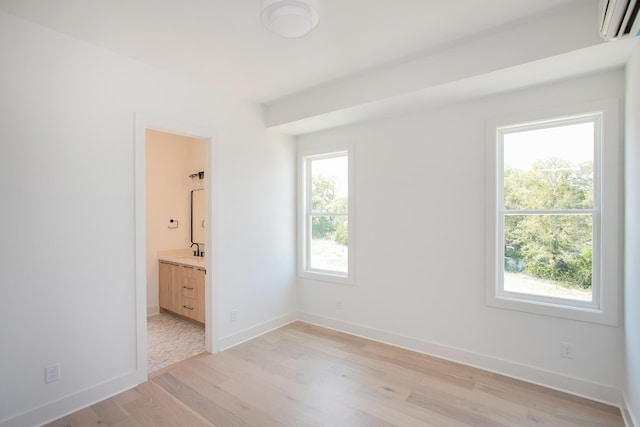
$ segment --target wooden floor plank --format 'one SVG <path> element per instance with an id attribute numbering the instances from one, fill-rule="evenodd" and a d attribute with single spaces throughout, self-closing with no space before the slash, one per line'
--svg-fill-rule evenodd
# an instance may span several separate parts
<path id="1" fill-rule="evenodd" d="M 243 420 L 235 413 L 221 406 L 219 402 L 211 401 L 201 394 L 189 386 L 180 381 L 171 373 L 166 373 L 162 375 L 154 378 L 153 382 L 162 388 L 196 413 L 205 419 L 216 425 L 234 427 L 250 427 L 250 425 Z"/>
<path id="2" fill-rule="evenodd" d="M 112 425 L 124 420 L 128 418 L 131 415 L 126 411 L 112 399 L 108 399 L 91 406 L 94 411 L 102 422 L 108 425 Z"/>
<path id="3" fill-rule="evenodd" d="M 151 382 L 146 382 L 136 388 L 141 396 L 139 399 L 128 402 L 124 407 L 134 420 L 141 426 L 175 426 L 210 427 L 215 424 L 208 422 L 182 404 L 165 390 Z"/>
<path id="4" fill-rule="evenodd" d="M 354 427 L 394 427 L 395 425 L 365 412 L 358 411 L 350 416 L 346 419 L 344 425 Z"/>
<path id="5" fill-rule="evenodd" d="M 542 426 L 567 427 L 599 426 L 620 427 L 625 425 L 618 408 L 479 369 L 300 322 L 296 322 L 215 355 L 200 355 L 154 373 L 147 383 L 48 424 L 55 427 L 81 427 L 95 425 L 121 427 L 167 426 L 221 427 L 234 426 L 348 426 L 387 427 Z"/>
<path id="6" fill-rule="evenodd" d="M 81 410 L 48 424 L 49 427 L 74 427 L 93 426 L 97 426 L 101 424 L 100 420 L 98 416 L 92 408 L 86 408 Z"/>
<path id="7" fill-rule="evenodd" d="M 202 375 L 202 371 L 196 370 L 192 370 L 187 367 L 181 367 L 171 372 L 175 378 L 188 386 L 208 400 L 215 403 L 229 412 L 241 419 L 249 425 L 265 427 L 277 427 L 279 424 L 268 413 L 261 410 L 254 405 L 223 390 L 222 386 L 226 381 L 216 383 L 216 380 L 210 381 L 208 375 Z"/>
<path id="8" fill-rule="evenodd" d="M 492 420 L 489 416 L 477 411 L 471 409 L 465 404 L 458 399 L 447 400 L 439 399 L 434 399 L 433 396 L 428 396 L 418 393 L 412 393 L 407 400 L 410 403 L 433 411 L 445 416 L 462 422 L 472 426 L 483 427 L 509 427 L 508 425 Z"/>

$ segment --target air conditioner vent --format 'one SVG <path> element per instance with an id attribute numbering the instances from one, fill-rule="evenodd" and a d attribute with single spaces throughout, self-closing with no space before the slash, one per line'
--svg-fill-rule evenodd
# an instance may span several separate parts
<path id="1" fill-rule="evenodd" d="M 636 36 L 640 36 L 640 19 L 639 15 L 640 9 L 640 0 L 600 0 L 600 33 L 601 37 L 607 40 L 614 40 L 627 37 Z"/>

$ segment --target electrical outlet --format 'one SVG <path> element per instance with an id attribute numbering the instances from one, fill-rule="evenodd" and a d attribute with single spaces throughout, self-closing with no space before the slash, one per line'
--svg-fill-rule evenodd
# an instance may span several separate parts
<path id="1" fill-rule="evenodd" d="M 561 345 L 561 356 L 564 358 L 573 359 L 574 357 L 574 347 L 573 343 L 566 342 L 562 342 Z"/>
<path id="2" fill-rule="evenodd" d="M 48 384 L 59 380 L 60 378 L 60 364 L 58 363 L 59 364 L 52 365 L 45 368 L 45 384 Z"/>
<path id="3" fill-rule="evenodd" d="M 230 322 L 235 322 L 237 319 L 237 310 L 232 310 L 231 312 L 230 310 L 229 316 Z"/>
<path id="4" fill-rule="evenodd" d="M 337 310 L 338 310 L 342 311 L 343 309 L 343 301 L 339 299 L 338 301 L 337 299 L 336 306 Z"/>

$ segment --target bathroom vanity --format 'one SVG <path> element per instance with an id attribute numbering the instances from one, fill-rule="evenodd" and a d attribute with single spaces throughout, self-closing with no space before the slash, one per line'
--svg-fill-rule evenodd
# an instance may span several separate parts
<path id="1" fill-rule="evenodd" d="M 202 188 L 190 191 L 191 203 L 191 214 L 190 241 L 192 246 L 188 249 L 158 251 L 159 269 L 159 303 L 161 311 L 167 311 L 191 321 L 205 325 L 205 258 L 203 258 L 205 241 L 205 192 Z M 202 180 L 204 176 L 204 171 L 191 174 L 189 178 Z"/>
<path id="2" fill-rule="evenodd" d="M 205 279 L 204 257 L 193 257 L 171 258 L 159 258 L 159 302 L 161 310 L 167 311 L 203 325 L 205 321 L 204 287 Z"/>

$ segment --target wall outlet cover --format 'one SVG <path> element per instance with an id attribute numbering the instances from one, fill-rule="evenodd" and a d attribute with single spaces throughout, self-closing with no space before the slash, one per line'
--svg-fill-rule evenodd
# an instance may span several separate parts
<path id="1" fill-rule="evenodd" d="M 45 368 L 45 384 L 48 384 L 59 380 L 60 378 L 60 364 L 58 363 L 59 364 L 52 365 Z"/>
<path id="2" fill-rule="evenodd" d="M 565 358 L 572 359 L 574 358 L 574 347 L 573 343 L 566 342 L 562 342 L 561 345 L 561 356 Z"/>

